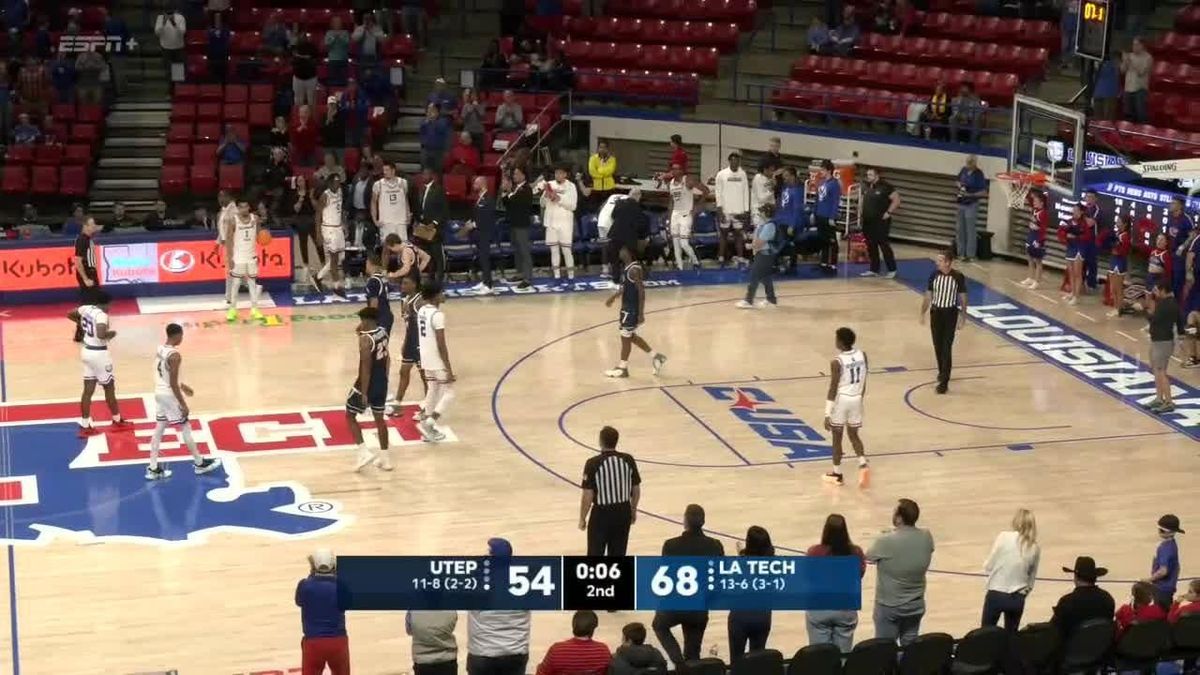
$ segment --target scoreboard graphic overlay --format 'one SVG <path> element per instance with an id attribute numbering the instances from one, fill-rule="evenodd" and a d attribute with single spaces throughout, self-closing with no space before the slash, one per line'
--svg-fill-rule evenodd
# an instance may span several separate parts
<path id="1" fill-rule="evenodd" d="M 474 557 L 338 556 L 337 565 L 340 603 L 345 610 L 623 610 L 728 610 L 732 609 L 811 610 L 859 609 L 861 605 L 860 560 L 855 557 L 569 557 Z"/>

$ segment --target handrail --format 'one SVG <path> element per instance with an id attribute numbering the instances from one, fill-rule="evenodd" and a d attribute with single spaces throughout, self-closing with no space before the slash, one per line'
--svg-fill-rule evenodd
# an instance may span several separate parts
<path id="1" fill-rule="evenodd" d="M 539 129 L 538 139 L 531 149 L 531 152 L 537 149 L 553 129 L 557 128 L 558 124 L 566 117 L 560 117 L 560 119 L 555 121 L 543 134 Z M 560 102 L 560 97 L 547 102 L 533 117 L 534 122 L 543 116 L 551 106 Z M 498 165 L 502 166 L 505 160 L 512 151 L 518 147 L 520 138 L 519 141 L 509 145 L 498 161 Z M 524 134 L 520 137 L 524 139 Z"/>

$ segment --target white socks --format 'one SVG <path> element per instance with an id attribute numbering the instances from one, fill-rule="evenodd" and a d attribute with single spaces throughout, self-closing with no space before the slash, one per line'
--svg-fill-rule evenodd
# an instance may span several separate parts
<path id="1" fill-rule="evenodd" d="M 157 468 L 161 441 L 168 424 L 163 420 L 159 420 L 156 425 L 155 431 L 151 443 L 150 468 Z M 189 451 L 195 464 L 199 464 L 203 461 L 190 430 L 190 426 L 185 423 L 179 427 L 179 434 Z"/>
<path id="2" fill-rule="evenodd" d="M 227 276 L 226 283 L 226 298 L 227 306 L 231 308 L 235 307 L 235 299 L 240 286 L 240 278 L 236 277 L 231 274 Z"/>
<path id="3" fill-rule="evenodd" d="M 424 411 L 436 419 L 442 416 L 455 396 L 454 388 L 452 383 L 444 383 L 431 380 L 428 384 L 428 388 L 424 404 Z"/>
<path id="4" fill-rule="evenodd" d="M 247 282 L 249 287 L 249 291 L 252 309 L 257 309 L 261 290 L 256 277 L 248 277 Z"/>
<path id="5" fill-rule="evenodd" d="M 567 269 L 567 274 L 568 278 L 574 278 L 574 272 L 575 264 L 572 247 L 565 245 L 551 245 L 550 250 L 551 262 L 553 273 L 555 278 L 560 278 L 561 268 L 564 263 Z"/>
<path id="6" fill-rule="evenodd" d="M 686 256 L 692 265 L 699 265 L 698 258 L 691 244 L 689 239 L 677 236 L 672 238 L 675 258 L 679 269 L 684 269 L 684 256 Z"/>

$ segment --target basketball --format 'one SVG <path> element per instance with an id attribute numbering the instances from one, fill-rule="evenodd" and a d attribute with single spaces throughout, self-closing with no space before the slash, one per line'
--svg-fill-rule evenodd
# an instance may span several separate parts
<path id="1" fill-rule="evenodd" d="M 272 238 L 270 232 L 264 229 L 265 230 L 259 230 L 257 237 L 257 243 L 263 246 L 267 245 L 271 242 Z"/>

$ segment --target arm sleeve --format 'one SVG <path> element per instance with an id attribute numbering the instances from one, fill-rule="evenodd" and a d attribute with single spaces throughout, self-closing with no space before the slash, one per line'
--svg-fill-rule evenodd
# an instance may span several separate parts
<path id="1" fill-rule="evenodd" d="M 567 183 L 567 188 L 562 195 L 559 204 L 560 207 L 572 212 L 576 210 L 578 198 L 577 190 L 574 183 Z"/>
<path id="2" fill-rule="evenodd" d="M 594 179 L 601 178 L 601 164 L 598 155 L 592 155 L 588 161 L 588 174 Z"/>
<path id="3" fill-rule="evenodd" d="M 595 472 L 593 468 L 593 462 L 590 460 L 585 463 L 581 484 L 581 488 L 587 490 L 595 490 Z"/>
<path id="4" fill-rule="evenodd" d="M 723 209 L 724 205 L 724 200 L 723 195 L 725 183 L 725 177 L 722 171 L 717 173 L 716 177 L 714 187 L 716 205 L 718 209 Z"/>

